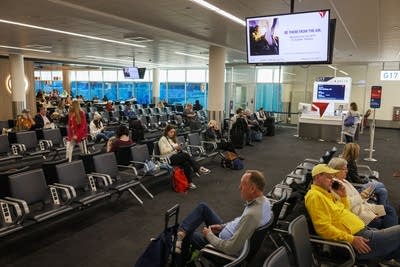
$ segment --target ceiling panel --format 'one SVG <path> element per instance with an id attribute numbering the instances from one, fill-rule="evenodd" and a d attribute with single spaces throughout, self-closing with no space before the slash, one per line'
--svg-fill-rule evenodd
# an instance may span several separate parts
<path id="1" fill-rule="evenodd" d="M 85 56 L 105 57 L 148 62 L 164 65 L 205 66 L 208 61 L 174 54 L 178 51 L 208 57 L 208 48 L 212 45 L 227 47 L 227 62 L 234 63 L 246 61 L 245 48 L 245 32 L 244 27 L 199 6 L 188 0 L 148 0 L 144 1 L 120 0 L 34 0 L 1 0 L 0 5 L 0 19 L 30 24 L 126 42 L 131 42 L 125 37 L 141 36 L 154 40 L 143 44 L 146 48 L 139 48 L 70 36 L 57 33 L 0 23 L 0 45 L 19 46 L 34 44 L 51 46 L 52 53 L 46 54 L 0 48 L 0 54 L 6 55 L 12 52 L 21 52 L 27 57 L 54 59 L 64 58 L 68 61 L 94 62 Z M 396 0 L 295 0 L 294 10 L 298 12 L 302 11 L 322 9 L 332 9 L 332 17 L 337 19 L 334 56 L 334 63 L 388 61 L 398 61 L 400 56 L 400 1 Z M 243 19 L 250 16 L 269 15 L 289 12 L 289 0 L 276 0 L 272 1 L 258 0 L 210 0 L 211 3 Z M 98 63 L 121 65 L 127 65 L 131 63 L 96 59 Z"/>

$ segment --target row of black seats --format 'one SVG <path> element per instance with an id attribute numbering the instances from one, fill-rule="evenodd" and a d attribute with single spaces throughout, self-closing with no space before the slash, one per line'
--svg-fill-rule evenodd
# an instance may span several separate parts
<path id="1" fill-rule="evenodd" d="M 103 153 L 72 162 L 61 161 L 57 162 L 47 162 L 42 169 L 36 169 L 9 175 L 7 179 L 8 192 L 1 191 L 3 198 L 0 199 L 1 213 L 0 237 L 25 228 L 33 224 L 47 220 L 68 212 L 86 207 L 98 201 L 111 198 L 114 194 L 120 195 L 127 190 L 140 204 L 144 203 L 134 191 L 134 187 L 138 186 L 142 188 L 151 199 L 153 196 L 140 180 L 147 176 L 155 177 L 167 174 L 167 170 L 161 170 L 149 173 L 146 164 L 150 157 L 146 144 L 129 147 L 132 160 L 128 165 L 119 165 L 115 153 Z M 88 173 L 87 169 L 92 169 Z"/>

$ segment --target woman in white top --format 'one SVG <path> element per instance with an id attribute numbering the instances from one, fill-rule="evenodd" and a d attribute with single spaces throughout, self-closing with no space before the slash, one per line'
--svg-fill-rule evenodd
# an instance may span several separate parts
<path id="1" fill-rule="evenodd" d="M 329 163 L 329 167 L 333 168 L 340 171 L 336 174 L 336 178 L 340 185 L 344 186 L 346 190 L 346 193 L 350 203 L 351 211 L 355 214 L 369 226 L 374 228 L 381 229 L 387 228 L 398 224 L 398 220 L 397 216 L 396 211 L 392 206 L 388 205 L 378 205 L 368 202 L 369 195 L 372 193 L 373 189 L 366 189 L 360 193 L 357 190 L 350 182 L 346 180 L 347 172 L 347 161 L 342 158 L 333 157 Z"/>
<path id="2" fill-rule="evenodd" d="M 106 142 L 107 141 L 113 136 L 114 136 L 114 132 L 110 131 L 105 131 L 105 128 L 101 120 L 102 119 L 101 115 L 97 112 L 95 112 L 93 118 L 93 120 L 91 121 L 89 126 L 90 130 L 90 134 L 93 140 L 95 140 L 95 143 L 97 143 L 101 141 L 103 138 Z"/>
<path id="3" fill-rule="evenodd" d="M 199 165 L 188 153 L 184 153 L 182 150 L 181 144 L 177 144 L 176 139 L 176 131 L 174 127 L 170 125 L 167 125 L 162 136 L 159 141 L 158 144 L 161 156 L 168 155 L 170 159 L 171 165 L 180 166 L 184 171 L 185 175 L 188 180 L 191 189 L 195 189 L 196 185 L 192 181 L 191 177 L 192 173 L 192 169 L 198 176 L 199 173 L 206 174 L 210 173 L 210 170 L 204 167 Z"/>

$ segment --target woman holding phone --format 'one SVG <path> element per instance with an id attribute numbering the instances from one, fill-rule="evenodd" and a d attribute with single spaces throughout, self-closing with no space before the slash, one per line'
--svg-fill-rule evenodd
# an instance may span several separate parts
<path id="1" fill-rule="evenodd" d="M 168 155 L 170 159 L 171 165 L 180 166 L 184 171 L 185 175 L 188 180 L 190 188 L 194 189 L 198 187 L 192 182 L 192 169 L 198 176 L 201 174 L 209 174 L 210 170 L 204 167 L 199 165 L 189 154 L 182 151 L 182 144 L 177 144 L 176 139 L 176 131 L 174 127 L 170 125 L 167 125 L 164 131 L 163 135 L 160 139 L 158 143 L 159 149 L 162 156 Z"/>
<path id="2" fill-rule="evenodd" d="M 398 219 L 396 211 L 391 205 L 378 205 L 368 202 L 369 195 L 372 193 L 369 189 L 364 189 L 360 194 L 357 190 L 351 183 L 346 180 L 347 172 L 348 172 L 347 165 L 348 164 L 346 160 L 342 158 L 334 157 L 329 162 L 328 166 L 339 171 L 336 175 L 336 180 L 333 181 L 332 186 L 333 189 L 336 190 L 343 186 L 345 187 L 347 196 L 349 200 L 351 211 L 359 217 L 367 225 L 374 228 L 381 229 L 387 228 L 398 224 Z"/>

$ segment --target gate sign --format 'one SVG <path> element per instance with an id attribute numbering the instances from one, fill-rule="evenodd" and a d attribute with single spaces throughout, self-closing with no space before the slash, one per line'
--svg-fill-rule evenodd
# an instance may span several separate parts
<path id="1" fill-rule="evenodd" d="M 371 95 L 370 104 L 370 108 L 380 108 L 381 104 L 381 100 L 382 88 L 381 86 L 372 86 L 371 89 Z"/>

